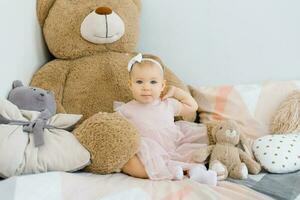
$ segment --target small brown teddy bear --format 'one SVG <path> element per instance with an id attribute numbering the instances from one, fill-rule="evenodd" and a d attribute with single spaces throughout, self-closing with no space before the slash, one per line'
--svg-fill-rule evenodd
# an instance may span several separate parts
<path id="1" fill-rule="evenodd" d="M 237 147 L 240 141 L 240 133 L 237 129 L 236 124 L 232 121 L 228 120 L 226 121 L 220 121 L 217 125 L 213 127 L 212 131 L 212 135 L 217 144 L 213 145 L 209 145 L 208 147 L 204 147 L 200 149 L 194 153 L 193 158 L 195 162 L 204 162 L 210 155 L 209 165 L 209 169 L 216 171 L 218 176 L 218 180 L 225 180 L 228 176 L 237 179 L 243 179 L 247 178 L 248 174 L 248 169 L 251 174 L 258 174 L 261 170 L 261 166 L 244 151 Z"/>

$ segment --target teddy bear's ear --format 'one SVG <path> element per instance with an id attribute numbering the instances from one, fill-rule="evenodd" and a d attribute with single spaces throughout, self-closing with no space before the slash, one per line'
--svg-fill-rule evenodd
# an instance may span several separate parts
<path id="1" fill-rule="evenodd" d="M 19 80 L 15 80 L 12 85 L 12 89 L 14 89 L 18 87 L 22 87 L 23 85 L 23 83 Z"/>
<path id="2" fill-rule="evenodd" d="M 37 0 L 37 5 L 36 5 L 38 20 L 39 20 L 39 24 L 40 24 L 42 28 L 43 26 L 46 18 L 47 18 L 49 11 L 53 5 L 56 0 Z"/>
<path id="3" fill-rule="evenodd" d="M 140 12 L 141 10 L 141 5 L 142 7 L 141 2 L 141 0 L 133 0 L 133 1 L 136 5 L 138 8 Z"/>

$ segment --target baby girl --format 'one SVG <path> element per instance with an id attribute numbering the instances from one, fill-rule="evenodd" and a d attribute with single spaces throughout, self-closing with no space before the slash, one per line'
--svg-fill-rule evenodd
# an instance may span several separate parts
<path id="1" fill-rule="evenodd" d="M 216 186 L 217 180 L 217 174 L 213 171 L 207 171 L 204 165 L 197 163 L 193 163 L 191 158 L 194 151 L 198 149 L 202 144 L 194 143 L 200 136 L 198 132 L 182 131 L 174 122 L 174 116 L 189 116 L 196 112 L 198 107 L 197 104 L 190 94 L 179 88 L 173 86 L 166 88 L 166 80 L 164 80 L 164 69 L 161 63 L 156 59 L 148 57 L 144 58 L 141 53 L 129 60 L 128 69 L 130 78 L 129 85 L 131 91 L 134 99 L 127 103 L 117 108 L 117 112 L 123 116 L 137 128 L 141 136 L 141 140 L 139 152 L 121 169 L 125 173 L 138 178 L 148 178 L 154 180 L 179 180 L 183 179 L 185 174 L 190 178 L 198 182 Z"/>

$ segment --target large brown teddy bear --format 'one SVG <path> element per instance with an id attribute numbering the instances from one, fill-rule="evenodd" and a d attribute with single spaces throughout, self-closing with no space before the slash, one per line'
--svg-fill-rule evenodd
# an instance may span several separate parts
<path id="1" fill-rule="evenodd" d="M 54 91 L 58 108 L 58 112 L 62 112 L 83 114 L 83 119 L 74 132 L 79 140 L 91 153 L 91 164 L 86 171 L 101 173 L 109 173 L 118 171 L 138 152 L 139 142 L 139 136 L 136 129 L 120 116 L 113 112 L 113 101 L 121 101 L 126 102 L 132 99 L 131 93 L 128 87 L 128 78 L 127 64 L 131 57 L 135 55 L 134 51 L 138 40 L 139 20 L 141 5 L 141 0 L 38 0 L 37 5 L 38 18 L 43 31 L 44 37 L 50 51 L 55 58 L 36 72 L 32 79 L 31 85 Z M 170 70 L 166 69 L 166 78 L 169 84 L 187 90 L 187 88 Z"/>

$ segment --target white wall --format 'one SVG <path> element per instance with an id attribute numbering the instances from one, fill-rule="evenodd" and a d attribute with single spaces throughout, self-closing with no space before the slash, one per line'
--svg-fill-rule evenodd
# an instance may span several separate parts
<path id="1" fill-rule="evenodd" d="M 141 38 L 138 49 L 143 52 L 148 52 L 159 55 L 172 70 L 189 84 L 211 84 L 255 82 L 267 79 L 300 79 L 300 11 L 300 1 L 296 0 L 283 1 L 279 0 L 254 0 L 250 1 L 244 0 L 189 0 L 185 1 L 179 0 L 142 0 L 143 4 Z M 1 26 L 0 37 L 0 97 L 5 97 L 10 89 L 13 80 L 20 79 L 27 85 L 35 70 L 49 59 L 41 36 L 41 31 L 36 18 L 35 6 L 36 0 L 19 1 L 15 0 L 0 0 L 0 22 Z"/>
<path id="2" fill-rule="evenodd" d="M 0 98 L 6 98 L 8 92 L 11 88 L 12 81 L 16 79 L 22 80 L 24 84 L 28 84 L 32 75 L 36 70 L 39 67 L 48 60 L 48 53 L 44 47 L 44 43 L 42 39 L 41 32 L 36 16 L 36 0 L 25 0 L 27 1 L 19 0 L 0 0 L 0 25 L 1 23 L 0 39 Z"/>
<path id="3" fill-rule="evenodd" d="M 243 83 L 255 82 L 270 79 L 300 79 L 300 1 L 296 0 L 285 1 L 281 0 L 187 0 L 143 0 L 142 26 L 139 50 L 143 52 L 149 52 L 160 56 L 173 71 L 189 84 L 206 84 Z"/>

